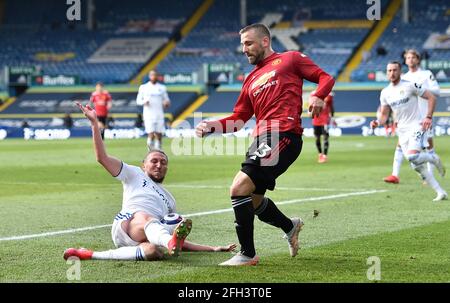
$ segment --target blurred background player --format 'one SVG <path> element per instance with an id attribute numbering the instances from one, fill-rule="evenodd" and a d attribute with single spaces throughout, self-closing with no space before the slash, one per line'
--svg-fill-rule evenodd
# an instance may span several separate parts
<path id="1" fill-rule="evenodd" d="M 388 117 L 389 109 L 392 110 L 397 120 L 397 132 L 399 139 L 399 143 L 403 152 L 413 168 L 435 191 L 437 195 L 433 201 L 439 201 L 447 199 L 448 195 L 441 187 L 437 181 L 427 168 L 426 163 L 430 162 L 434 164 L 438 170 L 441 176 L 445 176 L 445 169 L 439 157 L 435 154 L 430 154 L 423 151 L 427 144 L 427 132 L 430 128 L 432 124 L 432 118 L 434 111 L 436 99 L 434 94 L 415 83 L 409 82 L 400 78 L 401 72 L 401 64 L 396 61 L 390 61 L 387 66 L 387 74 L 390 84 L 382 90 L 380 96 L 381 112 L 377 120 L 371 121 L 370 126 L 374 128 L 385 123 Z M 426 116 L 422 118 L 422 114 L 419 109 L 419 102 L 425 102 L 418 99 L 418 97 L 425 98 L 429 105 Z"/>
<path id="2" fill-rule="evenodd" d="M 161 149 L 162 143 L 162 136 L 165 131 L 164 110 L 170 106 L 170 100 L 167 91 L 166 86 L 158 82 L 158 75 L 156 71 L 153 70 L 149 72 L 149 81 L 139 87 L 138 95 L 136 100 L 137 104 L 143 106 L 143 118 L 145 127 L 145 131 L 148 135 L 147 142 L 147 146 L 149 151 L 153 149 Z"/>
<path id="3" fill-rule="evenodd" d="M 161 247 L 166 248 L 170 256 L 178 256 L 181 250 L 198 251 L 232 251 L 236 245 L 232 244 L 225 246 L 211 246 L 192 243 L 185 240 L 192 227 L 192 220 L 185 218 L 176 226 L 172 234 L 161 221 L 167 214 L 176 212 L 176 203 L 174 197 L 161 185 L 168 170 L 168 156 L 160 150 L 153 150 L 148 153 L 142 164 L 142 168 L 127 164 L 116 158 L 108 155 L 100 135 L 95 111 L 88 106 L 83 107 L 80 103 L 76 103 L 91 123 L 93 142 L 97 161 L 114 177 L 123 183 L 123 198 L 122 209 L 115 217 L 111 231 L 112 239 L 116 249 L 105 251 L 94 251 L 86 249 L 69 248 L 64 253 L 64 259 L 71 257 L 77 257 L 83 260 L 91 259 L 108 260 L 121 260 L 148 261 L 161 259 L 163 255 Z"/>
<path id="4" fill-rule="evenodd" d="M 402 79 L 414 83 L 416 83 L 436 96 L 436 98 L 439 97 L 440 91 L 439 85 L 431 71 L 427 70 L 422 70 L 420 67 L 420 63 L 421 57 L 419 52 L 414 49 L 407 49 L 404 54 L 405 63 L 408 67 L 408 72 L 402 76 Z M 390 183 L 400 183 L 399 174 L 404 155 L 399 144 L 398 144 L 395 151 L 393 165 L 393 170 L 391 175 L 384 178 L 384 181 Z M 433 130 L 431 126 L 427 132 L 428 142 L 428 146 L 426 150 L 429 154 L 434 154 Z M 428 108 L 428 101 L 420 97 L 419 98 L 419 110 L 423 119 L 427 116 Z M 429 162 L 427 164 L 428 171 L 433 175 L 433 164 Z"/>
<path id="5" fill-rule="evenodd" d="M 334 115 L 333 92 L 329 92 L 331 93 L 324 99 L 325 103 L 324 107 L 321 113 L 317 116 L 312 118 L 312 122 L 314 130 L 314 134 L 316 141 L 316 146 L 319 154 L 318 157 L 318 163 L 324 163 L 328 161 L 327 157 L 329 146 L 329 125 L 335 123 L 333 119 Z M 323 149 L 321 142 L 321 135 L 324 139 Z M 311 94 L 315 94 L 315 91 L 312 91 Z"/>
<path id="6" fill-rule="evenodd" d="M 91 95 L 90 100 L 91 106 L 93 106 L 96 112 L 98 121 L 98 125 L 100 129 L 101 134 L 101 138 L 104 139 L 104 130 L 108 127 L 107 123 L 108 115 L 109 110 L 112 108 L 112 98 L 108 91 L 105 90 L 102 82 L 98 82 L 95 87 L 95 91 Z"/>

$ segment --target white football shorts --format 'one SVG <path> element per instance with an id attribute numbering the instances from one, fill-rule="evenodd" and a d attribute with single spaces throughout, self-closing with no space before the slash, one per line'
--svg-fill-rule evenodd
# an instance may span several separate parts
<path id="1" fill-rule="evenodd" d="M 165 132 L 164 118 L 162 119 L 144 119 L 145 131 L 147 133 L 152 133 L 152 132 L 164 134 Z"/>
<path id="2" fill-rule="evenodd" d="M 118 248 L 128 246 L 136 246 L 140 244 L 140 243 L 135 241 L 129 237 L 129 236 L 122 228 L 122 223 L 124 220 L 128 220 L 132 218 L 133 214 L 128 212 L 124 213 L 120 212 L 121 213 L 117 214 L 112 225 L 111 233 L 113 242 L 117 249 Z"/>
<path id="3" fill-rule="evenodd" d="M 413 150 L 422 151 L 423 149 L 428 147 L 428 131 L 423 131 L 420 125 L 416 127 L 405 128 L 399 129 L 398 127 L 397 132 L 398 136 L 400 145 L 405 156 L 409 150 Z"/>

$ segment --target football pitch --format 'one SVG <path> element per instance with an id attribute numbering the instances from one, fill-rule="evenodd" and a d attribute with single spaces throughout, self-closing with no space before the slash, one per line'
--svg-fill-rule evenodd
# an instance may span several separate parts
<path id="1" fill-rule="evenodd" d="M 267 193 L 286 215 L 303 217 L 305 224 L 300 236 L 302 248 L 296 258 L 290 258 L 286 240 L 282 238 L 282 231 L 261 222 L 255 217 L 255 241 L 257 252 L 261 259 L 259 265 L 254 267 L 224 268 L 216 265 L 231 257 L 230 253 L 185 252 L 178 258 L 166 258 L 158 262 L 86 261 L 81 262 L 79 280 L 68 280 L 68 272 L 74 263 L 66 263 L 62 256 L 65 248 L 72 247 L 84 247 L 96 250 L 113 249 L 109 228 L 122 203 L 122 184 L 111 177 L 95 160 L 90 139 L 72 139 L 65 141 L 38 141 L 10 140 L 0 141 L 0 216 L 2 220 L 0 231 L 0 282 L 280 282 L 373 282 L 450 282 L 450 236 L 450 201 L 432 202 L 435 194 L 404 161 L 398 185 L 386 184 L 381 179 L 390 173 L 396 138 L 348 136 L 331 139 L 328 163 L 318 165 L 314 139 L 305 138 L 302 154 L 286 173 L 277 180 L 277 190 Z M 221 245 L 237 242 L 228 189 L 245 155 L 201 156 L 175 155 L 171 153 L 171 140 L 165 139 L 164 146 L 170 157 L 168 174 L 164 183 L 177 200 L 177 212 L 193 219 L 193 228 L 188 240 L 213 245 Z M 130 164 L 139 165 L 146 151 L 145 139 L 106 141 L 108 153 Z M 450 167 L 450 140 L 446 137 L 437 137 L 435 144 L 444 164 Z M 445 190 L 450 191 L 450 178 L 436 177 Z"/>

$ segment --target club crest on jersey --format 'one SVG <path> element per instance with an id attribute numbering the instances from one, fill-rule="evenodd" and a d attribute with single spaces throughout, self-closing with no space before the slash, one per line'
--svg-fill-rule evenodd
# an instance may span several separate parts
<path id="1" fill-rule="evenodd" d="M 272 61 L 272 66 L 275 66 L 281 63 L 283 61 L 280 59 L 274 59 L 276 60 Z"/>
<path id="2" fill-rule="evenodd" d="M 251 89 L 254 89 L 255 87 L 262 86 L 267 83 L 269 79 L 275 76 L 276 72 L 276 70 L 272 70 L 274 71 L 268 72 L 259 77 L 252 85 Z"/>

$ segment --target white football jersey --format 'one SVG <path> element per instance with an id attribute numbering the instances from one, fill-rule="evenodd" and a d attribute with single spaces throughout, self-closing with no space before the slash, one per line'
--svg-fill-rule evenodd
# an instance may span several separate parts
<path id="1" fill-rule="evenodd" d="M 161 184 L 155 182 L 139 167 L 122 163 L 122 167 L 120 173 L 115 177 L 123 183 L 123 196 L 122 209 L 120 213 L 134 213 L 138 211 L 143 211 L 161 220 L 166 215 L 176 211 L 176 203 L 174 198 L 167 190 L 163 188 Z"/>
<path id="2" fill-rule="evenodd" d="M 153 119 L 155 120 L 160 119 L 164 119 L 164 114 L 163 101 L 170 101 L 167 91 L 166 86 L 162 84 L 158 83 L 153 84 L 151 81 L 141 85 L 139 89 L 136 101 L 138 105 L 143 105 L 143 119 Z M 149 104 L 143 104 L 148 101 L 149 101 Z"/>
<path id="3" fill-rule="evenodd" d="M 425 90 L 419 85 L 405 80 L 401 80 L 396 86 L 391 83 L 381 91 L 380 98 L 380 104 L 383 106 L 389 106 L 392 110 L 396 118 L 399 128 L 415 127 L 422 122 L 423 119 L 419 110 L 418 98 L 423 95 Z"/>
<path id="4" fill-rule="evenodd" d="M 425 89 L 431 92 L 437 97 L 440 95 L 440 89 L 439 85 L 432 72 L 428 70 L 423 70 L 419 68 L 416 72 L 409 71 L 403 75 L 402 74 L 402 79 L 411 82 L 416 83 L 420 85 Z M 427 117 L 428 109 L 428 100 L 423 98 L 419 98 L 419 109 L 423 118 Z"/>

